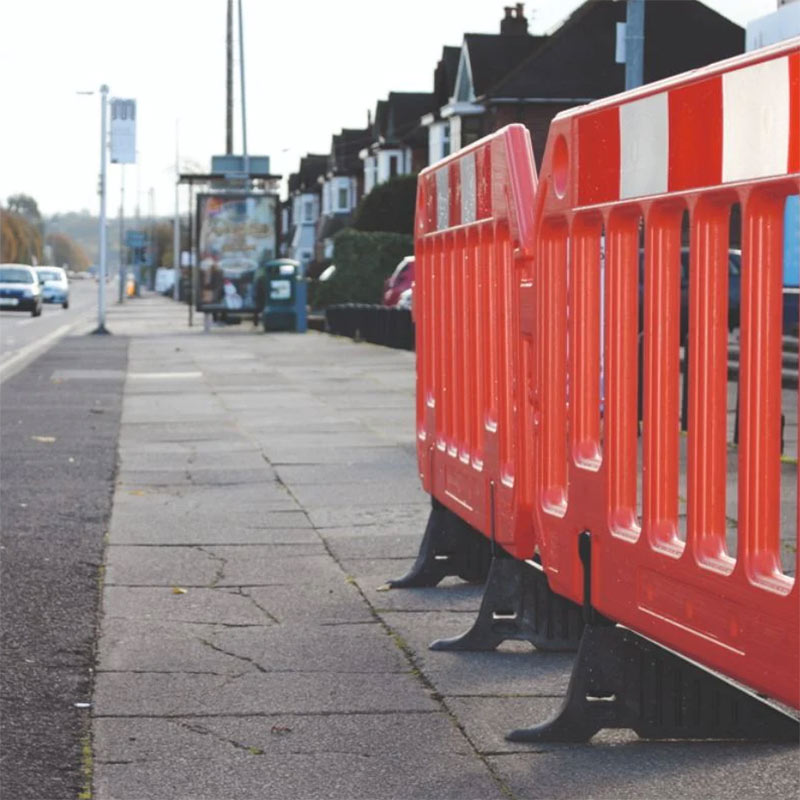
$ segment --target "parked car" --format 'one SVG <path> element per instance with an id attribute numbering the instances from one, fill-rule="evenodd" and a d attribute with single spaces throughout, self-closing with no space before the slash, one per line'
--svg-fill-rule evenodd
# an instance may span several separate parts
<path id="1" fill-rule="evenodd" d="M 383 305 L 388 306 L 396 306 L 402 294 L 405 290 L 410 289 L 414 281 L 414 272 L 415 260 L 414 256 L 408 256 L 403 258 L 389 277 L 384 281 Z"/>
<path id="2" fill-rule="evenodd" d="M 413 300 L 413 287 L 410 287 L 402 291 L 396 304 L 397 309 L 403 309 L 412 310 Z"/>
<path id="3" fill-rule="evenodd" d="M 50 266 L 35 267 L 39 281 L 42 287 L 42 301 L 46 303 L 60 303 L 65 310 L 69 307 L 69 284 L 66 272 L 62 268 Z"/>
<path id="4" fill-rule="evenodd" d="M 8 263 L 0 265 L 0 308 L 8 310 L 30 311 L 32 316 L 40 316 L 42 309 L 42 295 L 38 277 L 33 267 L 28 265 Z"/>

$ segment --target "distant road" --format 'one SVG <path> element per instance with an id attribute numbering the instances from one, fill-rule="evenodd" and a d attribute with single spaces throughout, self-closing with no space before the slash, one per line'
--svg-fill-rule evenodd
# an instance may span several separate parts
<path id="1" fill-rule="evenodd" d="M 44 304 L 41 316 L 34 318 L 28 312 L 0 311 L 0 381 L 18 370 L 21 365 L 45 350 L 63 335 L 96 322 L 98 285 L 92 278 L 70 281 L 70 303 L 68 309 L 63 309 L 60 305 Z M 116 281 L 107 286 L 107 304 L 115 303 L 117 296 Z"/>

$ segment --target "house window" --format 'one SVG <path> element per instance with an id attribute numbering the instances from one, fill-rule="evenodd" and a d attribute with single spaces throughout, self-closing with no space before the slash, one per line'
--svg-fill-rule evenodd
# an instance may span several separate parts
<path id="1" fill-rule="evenodd" d="M 349 211 L 349 194 L 348 187 L 344 186 L 340 186 L 338 189 L 337 207 L 339 211 Z"/>
<path id="2" fill-rule="evenodd" d="M 389 178 L 396 177 L 399 173 L 399 155 L 389 155 Z"/>
<path id="3" fill-rule="evenodd" d="M 305 200 L 303 206 L 303 216 L 304 222 L 313 222 L 313 200 Z"/>
<path id="4" fill-rule="evenodd" d="M 450 146 L 450 126 L 447 122 L 442 125 L 441 132 L 442 139 L 441 140 L 441 159 L 447 156 L 451 153 Z"/>

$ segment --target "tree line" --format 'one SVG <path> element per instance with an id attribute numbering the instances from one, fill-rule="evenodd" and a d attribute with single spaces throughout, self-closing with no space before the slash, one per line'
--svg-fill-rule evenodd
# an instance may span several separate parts
<path id="1" fill-rule="evenodd" d="M 78 271 L 87 269 L 90 264 L 89 258 L 81 245 L 66 234 L 57 232 L 45 233 L 45 224 L 35 199 L 25 194 L 17 194 L 9 197 L 5 206 L 0 203 L 0 262 L 7 263 L 42 264 L 46 263 Z"/>

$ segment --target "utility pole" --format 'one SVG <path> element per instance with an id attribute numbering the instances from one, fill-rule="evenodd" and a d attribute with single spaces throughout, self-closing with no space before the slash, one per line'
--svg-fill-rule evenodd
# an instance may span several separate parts
<path id="1" fill-rule="evenodd" d="M 644 47 L 644 32 L 645 0 L 627 0 L 627 12 L 625 28 L 625 89 L 628 90 L 643 85 Z"/>
<path id="2" fill-rule="evenodd" d="M 121 304 L 124 302 L 124 296 L 125 268 L 126 260 L 125 256 L 126 250 L 124 242 L 124 203 L 125 181 L 125 165 L 121 164 L 121 188 L 119 218 L 119 244 L 118 303 Z"/>
<path id="3" fill-rule="evenodd" d="M 249 191 L 249 161 L 247 143 L 247 137 L 245 91 L 245 64 L 244 57 L 242 0 L 238 0 L 239 41 L 241 102 L 243 150 L 244 171 L 248 179 L 246 184 Z"/>
<path id="4" fill-rule="evenodd" d="M 175 168 L 175 183 L 173 237 L 173 272 L 174 276 L 173 297 L 175 301 L 179 300 L 180 279 L 181 273 L 180 234 L 179 199 L 180 171 L 179 148 L 179 123 L 176 119 Z"/>
<path id="5" fill-rule="evenodd" d="M 233 152 L 233 0 L 228 0 L 227 5 L 227 26 L 226 49 L 226 91 L 227 95 L 226 116 L 226 154 L 230 156 Z"/>
<path id="6" fill-rule="evenodd" d="M 147 288 L 151 290 L 154 288 L 154 281 L 155 271 L 157 267 L 156 260 L 157 249 L 156 234 L 155 203 L 155 188 L 150 186 L 148 194 L 150 223 L 150 242 L 147 277 Z"/>

